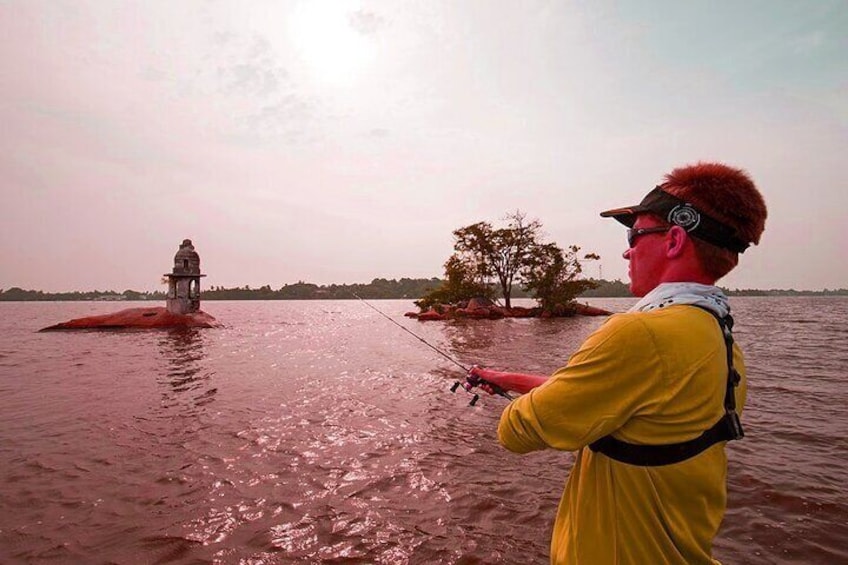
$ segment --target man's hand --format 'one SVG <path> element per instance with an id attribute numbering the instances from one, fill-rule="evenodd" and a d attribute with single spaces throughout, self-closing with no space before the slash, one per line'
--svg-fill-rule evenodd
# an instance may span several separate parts
<path id="1" fill-rule="evenodd" d="M 466 387 L 478 387 L 491 394 L 506 395 L 507 391 L 512 391 L 524 394 L 541 385 L 547 381 L 547 376 L 497 371 L 476 366 L 471 367 L 466 378 Z"/>
<path id="2" fill-rule="evenodd" d="M 490 370 L 475 365 L 471 367 L 466 378 L 466 383 L 472 388 L 477 387 L 490 394 L 506 395 L 506 390 L 497 383 L 500 373 L 496 371 Z"/>

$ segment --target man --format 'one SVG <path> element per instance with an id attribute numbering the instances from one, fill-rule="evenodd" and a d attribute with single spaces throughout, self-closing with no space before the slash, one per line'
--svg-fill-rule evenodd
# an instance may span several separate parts
<path id="1" fill-rule="evenodd" d="M 739 253 L 760 240 L 767 213 L 762 197 L 746 172 L 717 163 L 701 163 L 676 169 L 638 205 L 602 212 L 627 226 L 629 247 L 622 256 L 629 261 L 630 289 L 640 300 L 626 313 L 611 316 L 570 358 L 567 365 L 548 377 L 472 368 L 467 381 L 491 392 L 499 388 L 525 393 L 505 408 L 498 427 L 499 442 L 517 454 L 548 448 L 578 452 L 559 505 L 551 541 L 551 562 L 559 564 L 686 564 L 717 563 L 711 558 L 712 544 L 726 509 L 726 441 L 743 437 L 738 415 L 746 397 L 745 367 L 739 347 L 733 345 L 728 300 L 714 283 L 737 265 Z"/>

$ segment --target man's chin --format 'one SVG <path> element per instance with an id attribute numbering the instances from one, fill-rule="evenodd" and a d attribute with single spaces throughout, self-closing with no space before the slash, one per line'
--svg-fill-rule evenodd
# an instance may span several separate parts
<path id="1" fill-rule="evenodd" d="M 632 295 L 639 298 L 643 297 L 648 292 L 638 287 L 634 284 L 632 280 L 629 284 L 629 289 Z"/>

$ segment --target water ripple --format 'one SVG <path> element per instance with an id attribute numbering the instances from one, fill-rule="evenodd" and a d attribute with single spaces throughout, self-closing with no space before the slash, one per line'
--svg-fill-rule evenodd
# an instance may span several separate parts
<path id="1" fill-rule="evenodd" d="M 495 430 L 503 399 L 485 396 L 472 408 L 467 394 L 448 390 L 463 371 L 357 302 L 217 302 L 204 305 L 226 328 L 198 331 L 38 333 L 34 330 L 59 320 L 108 311 L 108 303 L 0 303 L 0 454 L 5 464 L 0 470 L 0 557 L 10 562 L 221 563 L 260 564 L 320 563 L 441 564 L 547 562 L 550 526 L 574 455 L 552 452 L 515 456 L 497 446 Z M 745 350 L 750 380 L 745 441 L 729 447 L 729 509 L 715 546 L 716 557 L 727 563 L 847 563 L 848 511 L 844 455 L 848 448 L 848 389 L 844 386 L 848 344 L 844 339 L 848 299 L 734 299 L 737 339 Z M 410 303 L 386 300 L 377 306 L 462 363 L 543 372 L 555 369 L 603 319 L 513 320 L 419 324 L 402 317 Z M 620 312 L 633 301 L 612 299 L 597 304 Z"/>

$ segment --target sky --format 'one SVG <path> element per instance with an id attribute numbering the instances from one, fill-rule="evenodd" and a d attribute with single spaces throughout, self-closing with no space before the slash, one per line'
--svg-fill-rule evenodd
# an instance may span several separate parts
<path id="1" fill-rule="evenodd" d="M 0 0 L 0 286 L 45 290 L 158 290 L 182 239 L 191 238 L 201 258 L 204 286 L 368 283 L 374 278 L 440 277 L 453 245 L 452 230 L 483 220 L 496 224 L 516 209 L 543 223 L 546 240 L 600 254 L 602 260 L 585 266 L 587 276 L 627 280 L 625 228 L 597 213 L 637 202 L 673 168 L 698 161 L 718 161 L 747 170 L 765 197 L 770 212 L 762 239 L 719 284 L 731 288 L 848 288 L 848 195 L 848 1 L 714 1 L 429 0 L 425 1 Z"/>

